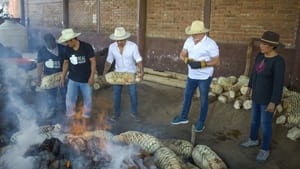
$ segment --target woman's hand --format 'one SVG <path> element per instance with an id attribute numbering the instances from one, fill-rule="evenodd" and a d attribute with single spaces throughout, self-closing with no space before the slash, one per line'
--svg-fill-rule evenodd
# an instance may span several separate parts
<path id="1" fill-rule="evenodd" d="M 276 105 L 274 104 L 276 103 L 270 102 L 267 106 L 266 111 L 273 113 L 275 112 Z"/>

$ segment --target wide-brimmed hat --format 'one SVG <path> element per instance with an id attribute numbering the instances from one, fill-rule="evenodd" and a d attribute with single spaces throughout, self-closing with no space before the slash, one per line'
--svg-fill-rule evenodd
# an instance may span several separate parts
<path id="1" fill-rule="evenodd" d="M 126 31 L 124 27 L 116 27 L 114 31 L 114 33 L 113 33 L 108 37 L 112 40 L 123 40 L 129 38 L 131 34 L 130 33 Z"/>
<path id="2" fill-rule="evenodd" d="M 280 41 L 279 43 L 280 37 L 280 35 L 279 34 L 272 31 L 265 31 L 260 39 L 257 39 L 260 41 L 268 44 L 275 47 L 284 47 L 284 46 Z"/>
<path id="3" fill-rule="evenodd" d="M 191 25 L 187 27 L 186 26 L 185 33 L 189 35 L 198 34 L 209 32 L 210 30 L 204 27 L 204 23 L 203 22 L 199 20 L 194 20 L 196 21 L 193 21 Z"/>
<path id="4" fill-rule="evenodd" d="M 80 33 L 76 33 L 72 30 L 74 29 L 68 28 L 63 30 L 62 29 L 61 35 L 57 41 L 59 43 L 63 43 L 74 38 L 79 36 L 80 35 L 82 34 Z"/>

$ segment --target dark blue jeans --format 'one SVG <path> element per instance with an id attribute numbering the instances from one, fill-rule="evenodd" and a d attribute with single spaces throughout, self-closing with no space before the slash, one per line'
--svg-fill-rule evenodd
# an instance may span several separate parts
<path id="1" fill-rule="evenodd" d="M 121 97 L 123 86 L 127 86 L 129 95 L 130 96 L 131 106 L 131 113 L 137 113 L 137 88 L 136 84 L 132 84 L 130 85 L 113 85 L 113 89 L 114 103 L 114 108 L 115 114 L 116 116 L 120 116 L 121 110 Z"/>
<path id="2" fill-rule="evenodd" d="M 262 129 L 262 140 L 261 149 L 265 150 L 269 150 L 270 148 L 272 133 L 272 121 L 273 113 L 271 112 L 266 111 L 267 106 L 265 105 L 257 104 L 253 101 L 252 103 L 251 118 L 250 138 L 252 140 L 257 140 L 258 138 L 258 134 L 260 126 Z"/>
<path id="3" fill-rule="evenodd" d="M 48 104 L 49 108 L 48 110 L 59 111 L 61 111 L 63 114 L 65 111 L 65 101 L 66 91 L 66 87 L 55 87 L 57 88 L 47 89 L 45 90 L 47 97 Z"/>
<path id="4" fill-rule="evenodd" d="M 200 116 L 198 122 L 199 123 L 204 123 L 207 115 L 208 109 L 208 98 L 209 88 L 211 83 L 212 77 L 207 78 L 209 79 L 203 80 L 191 79 L 189 78 L 187 79 L 185 91 L 184 96 L 183 106 L 181 114 L 181 118 L 186 119 L 188 119 L 188 116 L 192 100 L 194 94 L 197 87 L 199 87 L 200 97 L 200 102 L 201 106 L 200 111 Z"/>

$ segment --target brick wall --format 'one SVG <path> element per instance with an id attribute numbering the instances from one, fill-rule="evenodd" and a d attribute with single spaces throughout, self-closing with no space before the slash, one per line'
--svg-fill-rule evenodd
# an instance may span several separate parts
<path id="1" fill-rule="evenodd" d="M 30 25 L 33 27 L 48 28 L 62 28 L 63 15 L 63 11 L 62 2 L 61 0 L 25 0 L 25 14 L 27 18 L 29 18 Z"/>
<path id="2" fill-rule="evenodd" d="M 184 30 L 186 26 L 190 24 L 193 20 L 198 19 L 203 20 L 203 10 L 204 0 L 148 0 L 147 3 L 147 29 L 146 27 L 147 33 L 147 37 L 158 38 L 167 38 L 182 39 L 186 37 Z"/>
<path id="3" fill-rule="evenodd" d="M 96 31 L 97 29 L 97 2 L 95 1 L 88 1 L 86 2 L 82 0 L 70 0 L 69 3 L 69 27 L 71 27 L 76 30 L 89 31 Z"/>
<path id="4" fill-rule="evenodd" d="M 295 52 L 297 32 L 299 26 L 300 0 L 147 0 L 145 51 L 142 54 L 144 58 L 144 62 L 146 66 L 158 69 L 179 72 L 186 72 L 186 67 L 179 61 L 178 56 L 186 36 L 184 30 L 193 20 L 198 19 L 209 18 L 210 31 L 209 35 L 219 44 L 222 61 L 221 66 L 216 69 L 216 76 L 221 75 L 238 75 L 244 72 L 244 68 L 247 48 L 250 38 L 259 37 L 266 30 L 272 30 L 278 32 L 281 36 L 281 41 L 289 48 L 279 51 L 285 57 L 287 63 L 295 64 L 296 52 Z M 96 51 L 98 51 L 108 46 L 111 42 L 108 37 L 116 26 L 123 26 L 132 33 L 131 40 L 136 41 L 137 29 L 138 0 L 88 0 L 88 2 L 96 2 L 88 5 L 84 0 L 69 0 L 69 26 L 74 28 L 78 31 L 83 32 L 80 38 L 89 42 L 94 46 Z M 30 18 L 31 29 L 48 29 L 57 30 L 56 37 L 62 28 L 63 14 L 63 0 L 25 0 L 25 14 Z M 293 76 L 293 65 L 287 67 L 287 77 Z M 206 2 L 210 2 L 211 8 L 210 13 L 204 13 Z"/>
<path id="5" fill-rule="evenodd" d="M 211 0 L 210 34 L 217 42 L 236 43 L 240 43 L 247 44 L 250 38 L 255 37 L 259 37 L 264 30 L 273 30 L 281 34 L 282 40 L 288 47 L 294 47 L 299 17 L 300 7 L 300 1 L 298 0 L 237 0 Z M 107 0 L 89 0 L 87 4 L 84 0 L 69 0 L 69 26 L 84 31 L 90 31 L 101 32 L 107 34 L 111 33 L 116 26 L 123 26 L 135 35 L 137 26 L 137 0 Z M 150 38 L 159 38 L 182 39 L 186 38 L 184 31 L 185 27 L 191 23 L 195 19 L 203 19 L 204 0 L 147 0 L 147 22 L 146 35 Z M 42 27 L 62 27 L 63 13 L 62 0 L 25 0 L 26 9 L 26 13 L 30 19 L 31 26 Z"/>
<path id="6" fill-rule="evenodd" d="M 100 28 L 101 32 L 108 34 L 112 33 L 115 27 L 119 26 L 123 26 L 124 27 L 130 32 L 131 32 L 134 36 L 136 32 L 137 16 L 137 0 L 100 0 Z"/>
<path id="7" fill-rule="evenodd" d="M 212 0 L 211 21 L 211 28 L 212 30 L 210 35 L 220 42 L 244 43 L 248 41 L 253 37 L 260 37 L 263 31 L 268 30 L 272 30 L 279 33 L 281 36 L 281 40 L 289 47 L 294 47 L 296 39 L 296 33 L 298 25 L 299 16 L 300 8 L 300 0 L 250 0 Z"/>

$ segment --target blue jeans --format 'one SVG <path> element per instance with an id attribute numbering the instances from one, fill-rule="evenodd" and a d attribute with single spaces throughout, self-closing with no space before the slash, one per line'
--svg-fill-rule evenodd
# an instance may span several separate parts
<path id="1" fill-rule="evenodd" d="M 74 109 L 76 106 L 77 101 L 79 92 L 79 89 L 83 97 L 83 106 L 84 104 L 83 111 L 83 117 L 88 118 L 89 118 L 91 114 L 92 102 L 92 87 L 88 84 L 90 83 L 83 83 L 74 81 L 69 79 L 68 81 L 66 99 L 66 115 L 69 117 L 73 116 L 75 114 Z"/>
<path id="2" fill-rule="evenodd" d="M 59 111 L 65 112 L 66 89 L 66 87 L 58 87 L 50 89 L 45 89 L 47 99 L 48 103 L 48 110 L 52 110 L 56 112 Z"/>
<path id="3" fill-rule="evenodd" d="M 184 96 L 183 106 L 181 114 L 181 118 L 186 119 L 188 119 L 188 115 L 190 108 L 193 96 L 197 87 L 199 87 L 200 97 L 200 102 L 201 106 L 200 111 L 200 116 L 198 122 L 204 124 L 207 115 L 208 109 L 208 97 L 209 89 L 212 78 L 212 77 L 207 78 L 209 79 L 203 80 L 191 79 L 189 78 L 187 79 L 185 91 Z"/>
<path id="4" fill-rule="evenodd" d="M 116 116 L 120 116 L 121 112 L 121 105 L 120 107 L 121 101 L 121 97 L 123 86 L 126 86 L 124 85 L 113 85 L 113 89 L 114 103 L 114 108 L 115 114 Z M 131 113 L 137 113 L 137 86 L 136 84 L 132 84 L 130 85 L 126 85 L 127 87 L 130 98 L 131 104 Z"/>
<path id="5" fill-rule="evenodd" d="M 265 150 L 269 150 L 270 148 L 272 133 L 272 121 L 273 113 L 271 112 L 266 111 L 267 106 L 266 105 L 256 104 L 253 100 L 252 104 L 251 119 L 250 138 L 252 140 L 257 140 L 258 138 L 258 134 L 260 126 L 261 126 L 262 130 L 262 142 L 261 149 Z"/>

